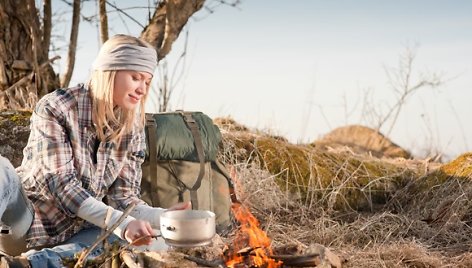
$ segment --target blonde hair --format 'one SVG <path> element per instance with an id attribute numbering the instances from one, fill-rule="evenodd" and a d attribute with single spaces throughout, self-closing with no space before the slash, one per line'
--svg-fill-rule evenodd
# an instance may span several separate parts
<path id="1" fill-rule="evenodd" d="M 132 132 L 135 127 L 142 129 L 144 127 L 145 113 L 144 105 L 149 91 L 149 85 L 146 90 L 146 94 L 141 98 L 140 103 L 137 109 L 129 110 L 114 105 L 113 99 L 114 87 L 114 81 L 117 71 L 113 70 L 108 71 L 94 70 L 88 83 L 88 86 L 92 100 L 92 119 L 95 126 L 97 136 L 102 141 L 110 141 L 119 146 L 123 136 Z M 136 45 L 146 47 L 153 47 L 144 41 L 134 37 L 125 35 L 115 35 L 102 45 L 101 50 L 109 51 L 119 45 L 126 44 Z M 136 120 L 136 111 L 139 111 L 139 121 Z"/>

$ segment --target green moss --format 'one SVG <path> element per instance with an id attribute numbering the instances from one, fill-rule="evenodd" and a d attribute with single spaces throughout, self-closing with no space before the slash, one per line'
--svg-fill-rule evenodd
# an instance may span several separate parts
<path id="1" fill-rule="evenodd" d="M 448 163 L 441 166 L 440 170 L 447 176 L 459 177 L 464 178 L 472 179 L 472 152 L 470 152 L 462 155 L 461 155 L 454 160 Z"/>
<path id="2" fill-rule="evenodd" d="M 255 146 L 262 164 L 268 171 L 277 176 L 276 181 L 281 188 L 297 194 L 304 200 L 313 198 L 337 209 L 344 209 L 348 207 L 355 209 L 367 209 L 376 203 L 385 203 L 391 193 L 406 184 L 415 174 L 408 169 L 378 160 L 368 160 L 357 158 L 350 154 L 332 153 L 325 151 L 318 150 L 308 145 L 295 145 L 269 138 L 260 138 L 255 141 Z"/>
<path id="3" fill-rule="evenodd" d="M 18 125 L 25 126 L 29 125 L 29 120 L 31 116 L 32 113 L 29 111 L 6 111 L 1 113 L 0 114 L 0 127 L 6 127 L 12 124 L 14 125 Z"/>
<path id="4" fill-rule="evenodd" d="M 417 193 L 421 192 L 426 191 L 435 187 L 440 186 L 452 179 L 462 181 L 468 180 L 472 179 L 472 153 L 466 153 L 449 162 L 443 165 L 438 169 L 423 177 L 415 183 L 413 191 Z"/>
<path id="5" fill-rule="evenodd" d="M 29 112 L 25 112 L 23 113 L 14 114 L 12 117 L 11 115 L 10 119 L 11 121 L 16 123 L 19 122 L 23 122 L 28 121 L 31 116 L 31 113 Z"/>

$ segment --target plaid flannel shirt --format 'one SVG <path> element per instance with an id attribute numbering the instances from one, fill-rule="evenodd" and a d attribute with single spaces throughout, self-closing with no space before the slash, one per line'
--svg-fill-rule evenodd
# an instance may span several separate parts
<path id="1" fill-rule="evenodd" d="M 145 152 L 145 138 L 144 129 L 135 128 L 132 133 L 123 136 L 119 147 L 110 142 L 100 142 L 97 150 L 95 145 L 97 140 L 91 116 L 91 99 L 88 91 L 82 84 L 68 89 L 59 89 L 45 96 L 39 101 L 31 118 L 31 131 L 27 145 L 24 150 L 24 156 L 22 164 L 17 169 L 28 197 L 32 202 L 34 209 L 34 220 L 27 235 L 27 242 L 30 247 L 56 244 L 66 240 L 83 228 L 86 222 L 76 216 L 81 203 L 91 195 L 100 201 L 106 196 L 108 204 L 123 211 L 131 202 L 146 204 L 140 199 L 141 165 L 144 160 Z"/>

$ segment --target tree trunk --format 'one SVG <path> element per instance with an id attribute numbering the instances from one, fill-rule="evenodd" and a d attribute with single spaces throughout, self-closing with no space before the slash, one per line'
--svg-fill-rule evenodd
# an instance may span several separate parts
<path id="1" fill-rule="evenodd" d="M 51 0 L 43 0 L 43 39 L 42 37 L 43 43 L 43 47 L 48 49 L 43 49 L 43 53 L 42 58 L 46 59 L 48 56 L 51 36 L 52 22 L 52 9 Z"/>
<path id="2" fill-rule="evenodd" d="M 101 42 L 102 44 L 108 40 L 108 20 L 106 8 L 106 0 L 99 0 L 99 14 L 100 32 L 100 36 Z"/>
<path id="3" fill-rule="evenodd" d="M 152 44 L 158 50 L 158 60 L 160 60 L 166 56 L 170 51 L 172 45 L 179 35 L 180 32 L 192 15 L 203 7 L 205 0 L 194 0 L 190 1 L 182 0 L 170 0 L 166 1 L 161 1 L 155 11 L 151 20 L 141 34 L 141 38 L 142 38 Z"/>
<path id="4" fill-rule="evenodd" d="M 66 70 L 61 80 L 61 87 L 66 88 L 69 84 L 71 79 L 75 64 L 76 51 L 80 20 L 80 0 L 74 0 L 73 5 L 72 25 L 71 27 L 70 40 L 68 51 L 68 56 L 67 61 Z"/>
<path id="5" fill-rule="evenodd" d="M 1 0 L 0 7 L 0 109 L 32 109 L 38 98 L 59 86 L 57 78 L 51 65 L 47 64 L 44 68 L 39 68 L 43 63 L 48 61 L 47 57 L 49 49 L 49 41 L 45 40 L 40 25 L 38 13 L 33 0 Z M 30 79 L 24 79 L 21 84 L 16 82 L 26 77 Z"/>

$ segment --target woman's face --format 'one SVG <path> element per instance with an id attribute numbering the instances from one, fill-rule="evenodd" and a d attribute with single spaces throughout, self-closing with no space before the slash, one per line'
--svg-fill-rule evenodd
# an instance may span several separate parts
<path id="1" fill-rule="evenodd" d="M 141 100 L 145 95 L 151 81 L 152 77 L 151 73 L 134 71 L 120 70 L 116 72 L 114 81 L 114 85 L 113 100 L 115 106 L 118 106 L 124 109 L 131 110 L 135 108 L 139 104 Z"/>

